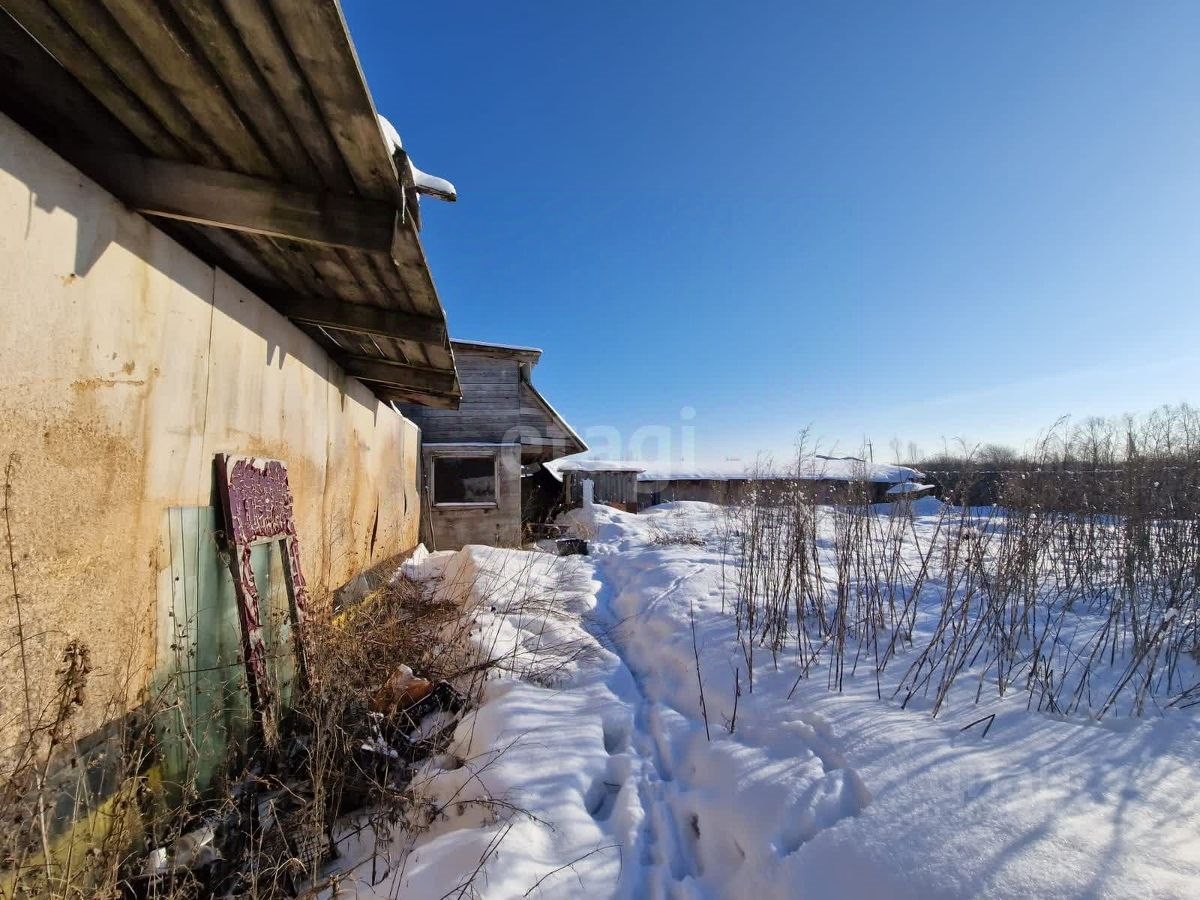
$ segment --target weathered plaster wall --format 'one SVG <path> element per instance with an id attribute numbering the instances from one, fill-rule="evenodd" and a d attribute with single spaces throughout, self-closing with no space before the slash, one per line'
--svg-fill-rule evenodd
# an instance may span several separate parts
<path id="1" fill-rule="evenodd" d="M 45 701 L 63 648 L 74 639 L 88 645 L 95 676 L 76 733 L 98 726 L 115 685 L 135 703 L 154 666 L 156 608 L 171 592 L 170 549 L 164 535 L 167 508 L 211 504 L 213 454 L 227 452 L 280 458 L 288 462 L 305 573 L 314 599 L 338 587 L 368 566 L 411 548 L 418 541 L 418 430 L 341 371 L 317 345 L 233 279 L 207 265 L 121 204 L 5 117 L 0 120 L 0 465 L 17 455 L 12 482 L 11 521 L 34 701 Z M 19 653 L 0 653 L 0 739 L 12 734 L 23 714 L 24 692 Z M 0 621 L 3 647 L 15 641 L 15 608 L 6 583 Z"/>

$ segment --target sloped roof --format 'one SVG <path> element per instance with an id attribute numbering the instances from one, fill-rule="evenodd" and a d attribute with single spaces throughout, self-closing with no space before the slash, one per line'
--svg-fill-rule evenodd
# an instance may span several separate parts
<path id="1" fill-rule="evenodd" d="M 381 399 L 454 407 L 461 396 L 443 310 L 418 236 L 419 210 L 411 166 L 398 165 L 385 139 L 337 0 L 192 0 L 186 4 L 120 0 L 76 4 L 58 0 L 0 0 L 1 108 L 91 178 L 209 262 L 231 273 L 324 346 L 346 371 L 368 383 Z"/>
<path id="2" fill-rule="evenodd" d="M 532 401 L 546 419 L 548 424 L 544 431 L 547 435 L 546 445 L 551 459 L 584 452 L 589 448 L 580 436 L 526 377 L 521 382 L 522 400 L 528 399 Z M 525 445 L 532 445 L 531 441 L 526 439 L 521 442 Z"/>
<path id="3" fill-rule="evenodd" d="M 924 473 L 908 467 L 889 464 L 875 464 L 852 458 L 807 457 L 792 469 L 757 471 L 740 464 L 721 467 L 697 467 L 678 464 L 657 465 L 645 464 L 639 481 L 681 481 L 763 479 L 790 479 L 798 477 L 804 480 L 853 481 L 894 484 L 922 478 Z"/>
<path id="4" fill-rule="evenodd" d="M 482 341 L 459 339 L 452 339 L 452 346 L 456 351 L 469 352 L 497 356 L 517 358 L 535 365 L 539 361 L 543 351 L 539 348 L 525 346 Z"/>
<path id="5" fill-rule="evenodd" d="M 618 461 L 575 457 L 548 464 L 559 472 L 625 472 L 640 473 L 645 470 L 644 464 L 626 461 Z"/>

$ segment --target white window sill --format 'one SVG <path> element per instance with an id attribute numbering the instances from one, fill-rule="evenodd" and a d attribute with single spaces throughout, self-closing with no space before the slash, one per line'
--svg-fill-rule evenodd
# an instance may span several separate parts
<path id="1" fill-rule="evenodd" d="M 433 504 L 435 509 L 488 509 L 497 508 L 498 504 L 495 502 L 445 502 Z"/>

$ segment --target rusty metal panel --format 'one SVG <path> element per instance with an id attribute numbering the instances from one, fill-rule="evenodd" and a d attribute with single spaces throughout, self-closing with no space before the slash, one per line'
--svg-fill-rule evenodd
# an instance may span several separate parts
<path id="1" fill-rule="evenodd" d="M 303 685 L 307 673 L 303 629 L 308 600 L 306 584 L 302 574 L 286 463 L 276 460 L 222 454 L 216 458 L 216 472 L 225 525 L 225 541 L 230 551 L 230 568 L 237 594 L 249 696 L 261 736 L 269 748 L 278 741 L 277 701 L 278 692 L 268 670 L 268 651 L 264 634 L 264 606 L 255 577 L 252 550 L 255 545 L 278 542 L 282 544 L 283 569 L 291 607 L 293 648 L 297 681 Z"/>

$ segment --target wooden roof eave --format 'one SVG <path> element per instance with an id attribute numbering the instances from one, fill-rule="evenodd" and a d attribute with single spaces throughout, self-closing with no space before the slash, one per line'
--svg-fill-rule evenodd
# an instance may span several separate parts
<path id="1" fill-rule="evenodd" d="M 338 361 L 372 359 L 387 380 L 365 380 L 385 402 L 399 389 L 409 403 L 455 404 L 461 395 L 444 315 L 395 166 L 389 154 L 336 0 L 241 0 L 232 5 L 214 0 L 191 0 L 175 11 L 139 0 L 106 0 L 85 17 L 70 0 L 0 0 L 0 63 L 8 77 L 0 107 L 130 207 L 152 218 L 204 259 L 229 271 L 323 344 Z M 271 92 L 288 52 L 301 70 L 285 83 L 301 82 L 302 92 L 285 98 Z M 293 131 L 294 147 L 276 134 L 265 140 L 255 124 L 306 121 L 322 125 Z M 312 160 L 311 171 L 296 161 Z"/>
<path id="2" fill-rule="evenodd" d="M 531 451 L 530 455 L 542 460 L 552 460 L 585 452 L 589 449 L 582 438 L 546 399 L 527 377 L 521 377 L 522 384 L 529 392 L 534 401 L 543 411 L 548 418 L 560 428 L 566 437 L 562 441 L 552 438 L 539 444 L 527 441 L 522 442 Z"/>

